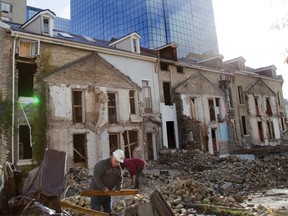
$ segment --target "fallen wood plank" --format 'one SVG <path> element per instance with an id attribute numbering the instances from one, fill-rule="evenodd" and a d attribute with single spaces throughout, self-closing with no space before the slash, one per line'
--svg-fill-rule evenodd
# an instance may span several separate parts
<path id="1" fill-rule="evenodd" d="M 75 210 L 79 212 L 89 214 L 87 215 L 102 216 L 109 216 L 109 214 L 107 213 L 101 212 L 86 208 L 73 204 L 63 200 L 61 200 L 61 207 L 65 208 L 69 208 Z"/>
<path id="2" fill-rule="evenodd" d="M 80 196 L 114 196 L 131 195 L 136 195 L 138 193 L 138 189 L 126 189 L 118 191 L 114 190 L 110 190 L 106 192 L 101 190 L 85 190 L 81 192 Z"/>

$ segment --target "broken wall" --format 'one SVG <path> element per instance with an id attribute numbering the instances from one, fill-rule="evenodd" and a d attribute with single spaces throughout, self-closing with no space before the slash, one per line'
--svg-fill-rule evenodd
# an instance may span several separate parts
<path id="1" fill-rule="evenodd" d="M 12 81 L 11 83 L 12 75 L 12 56 L 13 44 L 13 40 L 10 36 L 9 32 L 5 29 L 1 27 L 0 28 L 0 49 L 1 47 L 0 57 L 0 101 L 7 101 L 12 102 Z M 11 136 L 12 134 L 11 129 L 13 128 L 5 128 L 6 132 L 2 134 L 3 130 L 0 130 L 0 163 L 1 165 L 5 163 L 7 161 L 11 161 L 11 155 L 9 156 L 10 153 L 12 148 L 11 143 L 12 138 Z M 4 111 L 2 109 L 0 106 L 0 110 Z M 0 114 L 3 115 L 3 113 Z"/>
<path id="2" fill-rule="evenodd" d="M 119 71 L 96 54 L 89 54 L 87 56 L 68 63 L 66 67 L 61 68 L 53 74 L 45 78 L 49 86 L 49 110 L 50 116 L 48 137 L 51 148 L 59 149 L 68 152 L 68 165 L 71 166 L 75 165 L 75 154 L 80 156 L 81 163 L 77 163 L 88 167 L 91 172 L 97 160 L 108 157 L 112 154 L 110 135 L 116 134 L 119 142 L 117 148 L 125 149 L 123 134 L 127 131 L 137 131 L 138 140 L 141 140 L 142 135 L 141 122 L 131 122 L 129 110 L 129 90 L 136 91 L 136 85 Z M 109 105 L 109 94 L 116 95 L 115 101 L 117 121 L 110 124 L 110 117 L 108 113 L 111 105 Z M 78 119 L 80 116 L 80 121 L 75 122 L 75 113 L 73 112 L 75 105 L 73 101 L 74 95 L 74 91 L 79 92 L 82 98 L 80 100 L 82 104 L 77 105 L 82 111 L 78 115 Z M 83 134 L 83 150 L 79 149 L 79 144 L 75 143 L 74 137 L 78 134 Z M 142 142 L 137 142 L 138 146 L 142 146 Z"/>

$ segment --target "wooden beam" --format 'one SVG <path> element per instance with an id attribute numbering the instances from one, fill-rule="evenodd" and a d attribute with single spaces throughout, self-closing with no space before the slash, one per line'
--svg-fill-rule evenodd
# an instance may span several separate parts
<path id="1" fill-rule="evenodd" d="M 85 190 L 81 192 L 80 196 L 115 196 L 132 195 L 136 195 L 138 193 L 138 189 L 125 189 L 118 191 L 114 190 L 110 190 L 106 192 L 101 190 Z"/>
<path id="2" fill-rule="evenodd" d="M 69 208 L 77 211 L 82 213 L 86 213 L 86 215 L 101 216 L 109 216 L 109 213 L 106 213 L 93 210 L 79 206 L 68 202 L 63 200 L 61 200 L 61 207 L 65 208 Z"/>

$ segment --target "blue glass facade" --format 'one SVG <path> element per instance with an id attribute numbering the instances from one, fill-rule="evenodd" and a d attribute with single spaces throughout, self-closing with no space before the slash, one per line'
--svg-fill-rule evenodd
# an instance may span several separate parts
<path id="1" fill-rule="evenodd" d="M 104 0 L 70 0 L 71 10 L 71 32 L 109 41 L 112 37 L 119 38 L 136 31 L 141 35 L 141 45 L 145 47 L 153 49 L 164 45 L 171 42 L 179 43 L 178 54 L 181 58 L 191 52 L 201 54 L 208 51 L 213 51 L 218 54 L 218 44 L 213 9 L 212 0 Z"/>
<path id="2" fill-rule="evenodd" d="M 68 32 L 70 32 L 71 31 L 70 26 L 70 20 L 68 19 L 63 18 L 59 17 L 56 16 L 54 23 L 54 28 L 57 30 Z M 32 17 L 37 13 L 40 11 L 44 10 L 42 9 L 29 6 L 27 6 L 26 9 L 26 20 L 30 19 Z"/>

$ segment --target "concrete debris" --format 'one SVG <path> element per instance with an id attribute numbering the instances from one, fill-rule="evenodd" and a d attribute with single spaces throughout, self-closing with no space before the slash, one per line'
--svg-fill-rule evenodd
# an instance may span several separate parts
<path id="1" fill-rule="evenodd" d="M 136 206 L 140 204 L 149 202 L 149 198 L 154 190 L 159 190 L 175 214 L 175 216 L 185 215 L 196 215 L 200 206 L 220 206 L 227 209 L 241 209 L 244 211 L 253 211 L 254 216 L 260 210 L 253 205 L 247 206 L 242 205 L 243 200 L 247 198 L 250 193 L 267 189 L 287 186 L 288 156 L 284 154 L 270 155 L 253 160 L 248 160 L 242 159 L 236 156 L 229 156 L 222 158 L 211 155 L 198 150 L 191 150 L 187 151 L 178 151 L 174 153 L 164 154 L 160 157 L 158 161 L 149 161 L 143 173 L 139 193 L 135 196 L 113 197 L 113 211 L 119 215 L 124 215 L 126 207 Z M 79 197 L 81 191 L 87 189 L 91 177 L 86 169 L 71 169 L 67 176 L 67 187 L 63 198 L 83 207 L 90 208 L 90 197 Z M 129 182 L 129 176 L 124 174 L 124 190 L 125 188 L 125 182 Z M 202 210 L 201 215 L 205 215 Z M 270 215 L 267 209 L 267 215 Z M 262 213 L 264 210 L 260 208 Z"/>

